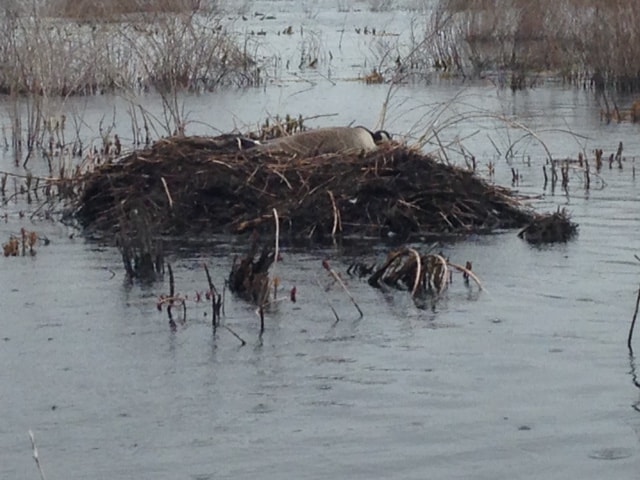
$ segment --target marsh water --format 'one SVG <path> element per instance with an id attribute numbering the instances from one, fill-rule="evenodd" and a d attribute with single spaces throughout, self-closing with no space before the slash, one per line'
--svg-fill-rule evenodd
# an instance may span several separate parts
<path id="1" fill-rule="evenodd" d="M 201 264 L 207 263 L 219 288 L 228 274 L 233 256 L 245 252 L 247 239 L 216 237 L 175 245 L 169 252 L 178 291 L 189 296 L 186 324 L 170 330 L 166 313 L 156 310 L 157 296 L 168 293 L 168 279 L 145 285 L 127 283 L 117 249 L 85 238 L 76 229 L 29 215 L 37 208 L 19 198 L 2 204 L 1 241 L 25 227 L 51 240 L 49 245 L 37 245 L 37 255 L 0 260 L 1 325 L 0 344 L 0 479 L 39 478 L 27 430 L 35 433 L 40 463 L 48 479 L 115 479 L 450 478 L 531 478 L 634 479 L 640 468 L 640 391 L 634 384 L 635 364 L 625 345 L 639 282 L 640 186 L 634 175 L 634 156 L 640 154 L 638 125 L 602 123 L 594 93 L 552 84 L 514 94 L 487 82 L 452 79 L 413 83 L 394 88 L 384 127 L 410 141 L 436 122 L 438 107 L 456 121 L 439 133 L 443 143 L 457 139 L 477 158 L 481 175 L 493 161 L 496 183 L 511 186 L 512 167 L 522 179 L 515 187 L 540 212 L 566 207 L 579 227 L 579 236 L 565 244 L 533 248 L 510 231 L 440 243 L 438 247 L 457 264 L 470 260 L 485 289 L 467 287 L 459 276 L 440 297 L 416 306 L 406 292 L 372 290 L 365 281 L 344 276 L 364 315 L 362 319 L 340 287 L 331 284 L 320 264 L 324 258 L 343 274 L 353 260 L 380 261 L 391 247 L 390 242 L 352 242 L 328 247 L 282 243 L 282 261 L 276 265 L 283 297 L 295 285 L 298 302 L 283 301 L 267 314 L 262 340 L 254 307 L 227 294 L 223 322 L 248 342 L 244 347 L 224 328 L 212 334 L 208 304 L 193 299 L 208 287 Z M 310 124 L 375 124 L 390 87 L 348 80 L 367 71 L 362 51 L 353 50 L 362 39 L 350 30 L 363 23 L 393 30 L 415 15 L 409 9 L 343 12 L 330 2 L 319 12 L 290 11 L 291 2 L 263 2 L 275 16 L 271 29 L 282 29 L 294 17 L 329 40 L 340 24 L 349 27 L 340 81 L 311 71 L 304 79 L 287 78 L 256 89 L 188 96 L 183 102 L 191 120 L 188 133 L 208 134 L 256 124 L 268 114 L 321 115 Z M 557 159 L 603 148 L 607 157 L 623 141 L 623 167 L 605 168 L 586 191 L 581 173 L 572 172 L 568 192 L 543 187 L 544 144 Z M 124 102 L 118 96 L 72 100 L 82 107 L 87 129 Z M 1 170 L 24 172 L 5 157 Z M 157 98 L 149 94 L 147 107 L 161 109 Z M 118 130 L 127 139 L 126 119 Z M 513 159 L 503 155 L 515 143 Z M 341 318 L 336 324 L 330 304 Z"/>

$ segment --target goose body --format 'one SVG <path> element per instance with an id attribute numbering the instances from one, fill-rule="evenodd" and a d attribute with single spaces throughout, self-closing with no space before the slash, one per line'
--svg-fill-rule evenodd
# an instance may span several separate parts
<path id="1" fill-rule="evenodd" d="M 385 131 L 372 132 L 364 127 L 329 127 L 306 131 L 268 141 L 255 147 L 258 151 L 272 153 L 282 153 L 304 157 L 327 154 L 370 152 L 376 149 L 379 143 L 391 140 L 390 135 Z"/>

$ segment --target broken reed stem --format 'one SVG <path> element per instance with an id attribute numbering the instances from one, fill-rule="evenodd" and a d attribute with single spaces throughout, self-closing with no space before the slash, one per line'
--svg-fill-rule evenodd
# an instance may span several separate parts
<path id="1" fill-rule="evenodd" d="M 173 272 L 170 263 L 167 263 L 167 268 L 169 275 L 169 284 L 170 290 L 167 309 L 167 313 L 169 320 L 170 327 L 175 329 L 176 325 L 172 313 L 172 307 L 174 304 L 175 287 L 174 278 Z"/>
<path id="2" fill-rule="evenodd" d="M 627 346 L 629 351 L 631 355 L 633 355 L 632 340 L 635 325 L 637 317 L 640 307 L 640 289 L 639 287 L 636 300 L 635 309 L 632 320 L 628 336 L 627 342 Z"/>
<path id="3" fill-rule="evenodd" d="M 331 303 L 328 297 L 325 294 L 325 300 L 330 308 L 336 320 L 335 319 L 334 325 L 338 323 L 340 320 L 340 318 Z M 316 282 L 321 291 L 324 290 L 318 278 L 316 278 Z"/>
<path id="4" fill-rule="evenodd" d="M 460 265 L 449 262 L 448 261 L 448 266 L 452 267 L 464 273 L 474 280 L 474 281 L 478 286 L 480 290 L 484 290 L 484 289 L 478 277 L 474 274 L 472 270 L 467 268 Z"/>
<path id="5" fill-rule="evenodd" d="M 258 312 L 260 320 L 260 330 L 259 337 L 262 338 L 264 331 L 265 327 L 264 320 L 264 306 L 261 304 L 258 309 Z"/>
<path id="6" fill-rule="evenodd" d="M 413 287 L 411 293 L 412 297 L 414 297 L 416 293 L 419 286 L 422 273 L 421 259 L 419 254 L 416 250 L 412 248 L 406 249 L 414 256 L 416 263 L 416 272 Z"/>
<path id="7" fill-rule="evenodd" d="M 236 332 L 226 325 L 223 325 L 224 328 L 228 331 L 236 338 L 240 341 L 242 347 L 246 345 L 246 341 L 236 333 Z"/>
<path id="8" fill-rule="evenodd" d="M 28 430 L 28 434 L 31 441 L 33 454 L 33 458 L 35 462 L 40 475 L 41 480 L 46 480 L 44 472 L 40 463 L 38 451 L 37 446 L 35 440 L 35 436 L 32 430 Z"/>
<path id="9" fill-rule="evenodd" d="M 441 293 L 445 288 L 447 284 L 449 275 L 448 265 L 448 261 L 442 256 L 437 254 L 433 254 L 431 255 L 440 262 L 442 266 L 442 270 L 440 273 L 438 293 Z M 432 277 L 431 282 L 434 287 L 435 285 L 435 271 Z"/>
<path id="10" fill-rule="evenodd" d="M 226 292 L 227 282 L 224 282 L 223 284 L 223 288 L 221 296 L 221 303 L 220 307 L 221 313 L 223 316 L 226 316 L 225 307 L 224 308 L 225 302 Z"/>
<path id="11" fill-rule="evenodd" d="M 328 190 L 327 192 L 330 198 L 332 204 L 333 214 L 333 224 L 331 236 L 335 238 L 336 233 L 338 230 L 342 230 L 341 226 L 341 222 L 340 213 L 338 209 L 336 204 L 334 195 L 332 191 Z"/>
<path id="12" fill-rule="evenodd" d="M 352 295 L 340 277 L 330 266 L 328 261 L 325 259 L 322 263 L 323 266 L 330 274 L 341 286 L 350 299 L 353 304 L 360 314 L 361 319 L 364 315 L 362 311 Z"/>
<path id="13" fill-rule="evenodd" d="M 207 264 L 205 262 L 204 267 L 208 283 L 209 291 L 211 296 L 212 310 L 212 326 L 215 330 L 218 324 L 220 313 L 221 295 L 219 295 L 213 283 Z"/>
<path id="14" fill-rule="evenodd" d="M 272 267 L 273 287 L 273 295 L 274 301 L 277 297 L 277 289 L 278 283 L 276 279 L 276 266 L 278 261 L 279 253 L 279 218 L 278 213 L 276 208 L 273 208 L 273 212 L 275 224 L 275 235 L 274 258 Z"/>
<path id="15" fill-rule="evenodd" d="M 590 189 L 590 176 L 589 163 L 587 159 L 585 157 L 585 189 L 588 190 Z"/>

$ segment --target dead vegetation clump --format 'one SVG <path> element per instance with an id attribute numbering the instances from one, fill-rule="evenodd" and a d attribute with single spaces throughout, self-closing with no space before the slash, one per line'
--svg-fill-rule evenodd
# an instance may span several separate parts
<path id="1" fill-rule="evenodd" d="M 32 256 L 36 255 L 35 247 L 39 241 L 39 237 L 37 233 L 33 231 L 28 231 L 23 227 L 20 232 L 20 236 L 11 235 L 8 241 L 3 246 L 3 253 L 5 257 L 26 256 L 28 254 Z"/>
<path id="2" fill-rule="evenodd" d="M 147 149 L 134 152 L 114 163 L 103 165 L 79 178 L 82 185 L 75 212 L 79 220 L 88 230 L 111 236 L 122 229 L 123 219 L 129 218 L 133 210 L 144 210 L 149 228 L 160 234 L 179 235 L 202 232 L 230 232 L 271 231 L 274 208 L 279 212 L 282 232 L 297 237 L 325 239 L 337 236 L 373 236 L 456 235 L 491 231 L 498 228 L 518 228 L 527 224 L 533 219 L 533 213 L 517 201 L 508 189 L 489 184 L 469 170 L 447 165 L 406 146 L 390 144 L 370 153 L 345 155 L 331 154 L 302 158 L 239 149 L 238 138 L 231 135 L 216 137 L 176 137 L 160 140 Z"/>
<path id="3" fill-rule="evenodd" d="M 254 241 L 248 253 L 241 258 L 235 257 L 233 263 L 232 267 L 228 280 L 229 290 L 246 300 L 250 301 L 259 307 L 265 305 L 269 296 L 271 283 L 269 277 L 269 269 L 274 262 L 275 258 L 275 253 L 265 246 L 258 257 L 258 249 L 257 242 Z"/>
<path id="4" fill-rule="evenodd" d="M 405 247 L 389 253 L 384 264 L 379 267 L 371 267 L 360 270 L 369 274 L 367 283 L 376 288 L 380 288 L 384 285 L 399 289 L 411 291 L 412 297 L 420 297 L 430 294 L 441 294 L 452 281 L 452 270 L 462 271 L 464 282 L 468 285 L 471 278 L 481 290 L 482 285 L 479 279 L 472 271 L 472 263 L 467 261 L 465 267 L 451 262 L 441 254 L 431 253 L 422 254 L 412 248 Z M 358 267 L 351 266 L 351 270 L 358 271 Z"/>
<path id="5" fill-rule="evenodd" d="M 519 237 L 532 244 L 539 244 L 561 242 L 566 242 L 576 235 L 577 231 L 577 225 L 571 221 L 569 213 L 564 209 L 558 209 L 555 213 L 539 214 L 535 215 L 531 222 L 518 233 Z"/>

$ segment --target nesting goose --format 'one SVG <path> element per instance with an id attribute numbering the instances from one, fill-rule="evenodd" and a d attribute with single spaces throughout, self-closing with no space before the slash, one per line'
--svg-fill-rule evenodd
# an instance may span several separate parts
<path id="1" fill-rule="evenodd" d="M 323 154 L 350 153 L 368 152 L 376 149 L 379 144 L 391 140 L 390 134 L 383 130 L 373 132 L 362 126 L 355 127 L 330 127 L 311 130 L 271 140 L 265 143 L 256 145 L 255 149 L 262 152 L 277 153 L 284 153 L 304 157 Z"/>

